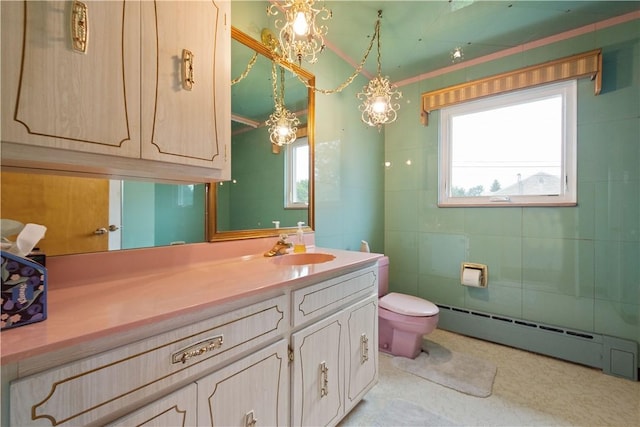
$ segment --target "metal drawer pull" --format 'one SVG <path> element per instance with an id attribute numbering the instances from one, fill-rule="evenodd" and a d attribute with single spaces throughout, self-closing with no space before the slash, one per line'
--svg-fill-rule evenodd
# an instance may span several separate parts
<path id="1" fill-rule="evenodd" d="M 327 363 L 323 361 L 320 365 L 320 373 L 321 377 L 320 386 L 320 398 L 324 397 L 328 395 L 328 368 L 326 364 Z"/>
<path id="2" fill-rule="evenodd" d="M 192 52 L 186 49 L 183 49 L 182 54 L 182 85 L 184 89 L 190 91 L 195 83 L 194 78 L 194 72 L 193 68 L 194 60 L 194 56 Z"/>
<path id="3" fill-rule="evenodd" d="M 361 364 L 363 364 L 368 361 L 369 358 L 368 353 L 369 348 L 368 347 L 368 339 L 365 333 L 364 332 L 361 336 L 360 340 L 361 352 Z"/>
<path id="4" fill-rule="evenodd" d="M 257 423 L 257 419 L 254 414 L 254 410 L 251 410 L 251 411 L 245 414 L 245 427 L 255 427 Z"/>
<path id="5" fill-rule="evenodd" d="M 73 2 L 71 10 L 71 43 L 72 49 L 78 52 L 86 53 L 88 42 L 89 27 L 88 26 L 88 8 L 86 4 L 77 0 Z"/>
<path id="6" fill-rule="evenodd" d="M 219 335 L 205 340 L 180 350 L 172 355 L 171 360 L 171 364 L 182 363 L 186 363 L 191 357 L 196 357 L 221 347 L 223 343 L 223 335 Z"/>

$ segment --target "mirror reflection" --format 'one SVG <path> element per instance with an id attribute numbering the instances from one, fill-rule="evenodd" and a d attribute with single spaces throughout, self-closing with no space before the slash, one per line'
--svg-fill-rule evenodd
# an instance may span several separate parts
<path id="1" fill-rule="evenodd" d="M 232 181 L 216 184 L 183 185 L 17 172 L 2 170 L 0 217 L 26 223 L 32 222 L 47 226 L 45 238 L 37 245 L 49 256 L 137 248 L 277 235 L 275 220 L 283 230 L 294 230 L 298 221 L 304 222 L 307 230 L 313 228 L 313 146 L 314 95 L 293 72 L 313 85 L 315 76 L 294 65 L 285 64 L 285 106 L 300 118 L 296 141 L 293 145 L 281 148 L 279 154 L 274 153 L 264 122 L 273 110 L 272 61 L 267 47 L 233 28 L 232 77 L 239 76 L 257 51 L 256 63 L 243 81 L 232 86 L 232 110 L 235 120 L 232 124 Z"/>
<path id="2" fill-rule="evenodd" d="M 179 185 L 137 181 L 129 181 L 11 172 L 2 171 L 2 185 L 0 217 L 26 223 L 35 223 L 47 226 L 46 237 L 39 242 L 38 247 L 49 256 L 202 242 L 206 240 L 205 202 L 206 198 L 205 184 Z M 9 236 L 10 240 L 15 241 L 15 236 Z"/>
<path id="3" fill-rule="evenodd" d="M 211 211 L 215 212 L 211 240 L 218 240 L 275 235 L 277 227 L 287 229 L 295 228 L 298 222 L 304 222 L 309 230 L 313 225 L 312 205 L 313 200 L 313 93 L 299 78 L 313 84 L 313 75 L 292 64 L 276 63 L 276 86 L 274 88 L 272 52 L 264 45 L 233 27 L 232 34 L 232 79 L 237 81 L 232 87 L 232 180 L 213 186 Z M 271 143 L 268 129 L 265 122 L 274 111 L 274 97 L 281 89 L 280 66 L 284 67 L 284 104 L 288 110 L 295 113 L 300 122 L 295 143 L 280 147 Z"/>

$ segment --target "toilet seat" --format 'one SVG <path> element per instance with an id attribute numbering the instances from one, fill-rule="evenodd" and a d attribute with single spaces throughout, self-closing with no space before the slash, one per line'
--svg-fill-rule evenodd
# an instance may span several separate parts
<path id="1" fill-rule="evenodd" d="M 384 296 L 379 299 L 379 307 L 403 315 L 420 317 L 433 316 L 439 314 L 439 308 L 433 303 L 418 297 L 393 292 Z"/>

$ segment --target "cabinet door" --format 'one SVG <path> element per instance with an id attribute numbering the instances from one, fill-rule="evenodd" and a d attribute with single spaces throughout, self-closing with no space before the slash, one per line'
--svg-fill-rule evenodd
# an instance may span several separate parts
<path id="1" fill-rule="evenodd" d="M 2 140 L 22 144 L 128 157 L 140 157 L 139 118 L 139 42 L 130 42 L 139 40 L 139 3 L 116 1 L 98 1 L 82 2 L 86 9 L 72 1 L 2 1 Z M 72 47 L 85 48 L 84 53 Z"/>
<path id="2" fill-rule="evenodd" d="M 377 369 L 378 365 L 378 327 L 377 294 L 362 302 L 348 309 L 347 314 L 346 370 L 345 401 L 346 411 L 350 410 L 362 397 L 368 391 L 376 384 L 378 375 Z"/>
<path id="3" fill-rule="evenodd" d="M 292 335 L 293 360 L 292 381 L 292 426 L 319 426 L 334 425 L 340 420 L 344 413 L 343 397 L 344 363 L 342 344 L 342 337 L 344 325 L 342 313 L 337 313 Z"/>
<path id="4" fill-rule="evenodd" d="M 230 139 L 230 3 L 222 1 L 157 1 L 142 3 L 142 132 L 142 157 L 147 159 L 222 169 L 230 165 L 229 143 Z"/>
<path id="5" fill-rule="evenodd" d="M 132 427 L 130 426 L 179 427 L 197 426 L 196 411 L 197 388 L 194 383 L 167 396 L 149 404 L 125 417 L 121 418 L 114 422 L 107 425 L 107 427 Z"/>
<path id="6" fill-rule="evenodd" d="M 288 373 L 288 349 L 286 340 L 282 340 L 204 378 L 197 381 L 198 393 L 198 426 L 205 426 L 284 426 L 289 424 L 287 410 L 289 398 L 288 389 L 289 378 Z"/>

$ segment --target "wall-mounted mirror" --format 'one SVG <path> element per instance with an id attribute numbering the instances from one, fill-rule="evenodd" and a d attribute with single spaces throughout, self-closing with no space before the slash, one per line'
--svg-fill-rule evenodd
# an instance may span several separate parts
<path id="1" fill-rule="evenodd" d="M 245 71 L 254 54 L 258 53 L 255 63 L 245 79 L 232 86 L 232 111 L 237 121 L 232 123 L 232 170 L 233 180 L 220 185 L 188 184 L 183 185 L 57 175 L 43 175 L 2 169 L 0 217 L 24 222 L 34 222 L 46 225 L 48 230 L 39 246 L 50 256 L 199 242 L 227 240 L 277 235 L 279 231 L 291 232 L 299 220 L 305 222 L 307 230 L 312 229 L 314 222 L 313 213 L 314 93 L 298 80 L 297 75 L 314 85 L 314 76 L 292 64 L 285 64 L 285 99 L 287 108 L 298 114 L 301 122 L 296 143 L 288 149 L 283 147 L 279 155 L 273 154 L 264 122 L 273 109 L 271 53 L 265 46 L 233 28 L 232 76 L 236 77 Z M 297 159 L 296 165 L 307 173 L 308 181 L 297 192 L 307 193 L 306 202 L 285 204 L 285 173 L 287 160 Z M 279 221 L 282 228 L 276 231 L 273 221 Z"/>
<path id="2" fill-rule="evenodd" d="M 284 99 L 286 108 L 295 113 L 300 121 L 297 139 L 293 144 L 277 148 L 271 145 L 268 129 L 265 123 L 274 109 L 272 68 L 276 57 L 266 45 L 250 37 L 236 28 L 232 28 L 232 79 L 239 80 L 231 87 L 232 97 L 232 180 L 212 185 L 209 199 L 210 225 L 209 240 L 214 241 L 273 236 L 283 232 L 292 232 L 298 222 L 304 222 L 307 230 L 313 230 L 314 112 L 314 91 L 308 88 L 300 79 L 311 85 L 315 85 L 315 76 L 294 64 L 276 61 L 277 86 L 280 82 L 280 66 L 284 69 Z"/>
<path id="3" fill-rule="evenodd" d="M 0 175 L 2 185 L 0 209 L 0 217 L 26 223 L 31 222 L 44 225 L 48 228 L 44 238 L 37 246 L 49 256 L 171 245 L 206 241 L 206 184 L 171 184 L 137 181 L 128 181 L 60 175 L 53 175 L 8 171 L 3 169 Z M 7 236 L 11 241 L 15 241 L 15 236 Z"/>

